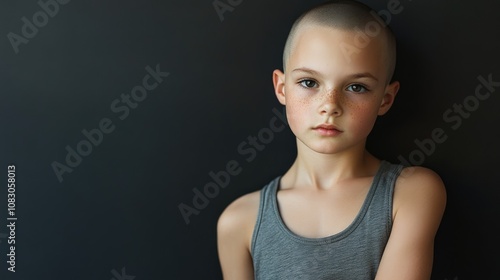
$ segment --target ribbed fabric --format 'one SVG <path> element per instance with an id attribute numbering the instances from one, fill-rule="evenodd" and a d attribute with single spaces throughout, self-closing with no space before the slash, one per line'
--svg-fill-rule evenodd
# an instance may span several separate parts
<path id="1" fill-rule="evenodd" d="M 382 161 L 359 212 L 351 224 L 341 232 L 327 237 L 319 238 L 308 238 L 299 236 L 288 229 L 280 216 L 277 200 L 277 193 L 281 176 L 274 179 L 261 190 L 259 211 L 252 238 L 251 250 L 253 261 L 255 278 L 260 280 L 269 279 L 309 279 L 313 280 L 328 279 L 343 280 L 374 279 L 392 227 L 392 201 L 395 181 L 402 169 L 402 165 L 397 165 Z"/>

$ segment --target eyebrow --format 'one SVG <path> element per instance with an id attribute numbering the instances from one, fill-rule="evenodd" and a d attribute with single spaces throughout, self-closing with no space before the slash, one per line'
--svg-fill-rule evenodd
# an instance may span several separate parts
<path id="1" fill-rule="evenodd" d="M 378 82 L 378 80 L 375 76 L 368 72 L 363 72 L 361 73 L 356 73 L 348 76 L 347 78 L 349 79 L 368 78 L 372 79 Z M 301 67 L 299 68 L 293 69 L 292 72 L 305 72 L 314 75 L 323 76 L 319 72 L 309 68 L 305 67 Z"/>
<path id="2" fill-rule="evenodd" d="M 309 68 L 304 67 L 298 68 L 297 68 L 291 71 L 293 72 L 297 71 L 302 72 L 304 72 L 316 75 L 321 75 L 320 73 L 316 71 Z"/>
<path id="3" fill-rule="evenodd" d="M 353 79 L 362 78 L 369 78 L 374 80 L 378 82 L 378 80 L 375 76 L 368 72 L 362 72 L 364 73 L 360 73 L 354 74 L 349 76 L 349 78 L 355 78 Z"/>

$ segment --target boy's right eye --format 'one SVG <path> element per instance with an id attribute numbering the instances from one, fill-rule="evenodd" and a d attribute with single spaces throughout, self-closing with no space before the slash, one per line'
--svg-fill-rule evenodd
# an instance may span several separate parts
<path id="1" fill-rule="evenodd" d="M 317 86 L 317 83 L 313 80 L 309 79 L 306 79 L 299 81 L 299 84 L 304 87 L 307 88 L 313 88 Z"/>

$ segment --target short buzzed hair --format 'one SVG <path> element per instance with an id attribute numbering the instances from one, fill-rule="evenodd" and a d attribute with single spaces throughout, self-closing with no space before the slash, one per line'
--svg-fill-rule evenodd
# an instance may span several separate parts
<path id="1" fill-rule="evenodd" d="M 368 6 L 360 2 L 352 0 L 338 0 L 336 1 L 329 1 L 313 7 L 304 13 L 294 22 L 287 39 L 283 55 L 283 70 L 286 71 L 286 66 L 295 41 L 299 28 L 305 25 L 313 25 L 330 27 L 348 31 L 352 31 L 359 30 L 364 32 L 367 27 L 377 24 L 384 36 L 387 44 L 388 71 L 387 82 L 391 81 L 394 72 L 396 61 L 396 43 L 395 36 L 391 29 L 387 26 L 382 18 L 373 10 Z"/>

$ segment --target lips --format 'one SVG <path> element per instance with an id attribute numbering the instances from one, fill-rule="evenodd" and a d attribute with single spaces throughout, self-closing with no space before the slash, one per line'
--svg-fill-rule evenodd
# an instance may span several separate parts
<path id="1" fill-rule="evenodd" d="M 338 135 L 343 132 L 335 126 L 330 124 L 322 124 L 317 126 L 313 129 L 316 131 L 320 134 L 326 136 L 334 136 Z"/>

